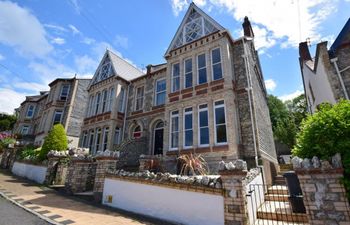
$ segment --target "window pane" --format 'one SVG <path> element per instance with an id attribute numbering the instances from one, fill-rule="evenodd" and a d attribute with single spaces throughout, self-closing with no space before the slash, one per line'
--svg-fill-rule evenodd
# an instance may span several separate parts
<path id="1" fill-rule="evenodd" d="M 173 148 L 177 148 L 178 146 L 178 132 L 174 133 L 172 133 L 171 138 L 171 147 Z"/>
<path id="2" fill-rule="evenodd" d="M 205 144 L 209 144 L 209 128 L 207 127 L 203 128 L 200 128 L 200 143 L 201 145 Z"/>
<path id="3" fill-rule="evenodd" d="M 216 108 L 215 111 L 215 116 L 216 124 L 225 124 L 225 112 L 224 107 L 219 107 L 221 108 Z"/>
<path id="4" fill-rule="evenodd" d="M 227 142 L 226 127 L 226 125 L 219 125 L 216 127 L 217 143 L 222 143 Z"/>
<path id="5" fill-rule="evenodd" d="M 205 62 L 206 58 L 205 60 L 205 54 L 201 54 L 203 55 L 199 55 L 198 58 L 198 68 L 201 68 L 206 66 L 206 60 Z"/>
<path id="6" fill-rule="evenodd" d="M 178 77 L 174 78 L 173 79 L 173 84 L 172 91 L 176 91 L 179 90 L 180 82 L 180 78 Z"/>
<path id="7" fill-rule="evenodd" d="M 180 72 L 180 67 L 179 63 L 175 64 L 173 66 L 173 77 L 175 77 L 179 76 Z"/>
<path id="8" fill-rule="evenodd" d="M 208 126 L 208 116 L 207 111 L 203 111 L 199 113 L 200 119 L 200 127 Z"/>
<path id="9" fill-rule="evenodd" d="M 185 115 L 185 129 L 187 130 L 188 129 L 192 129 L 192 114 L 188 114 L 190 115 Z"/>
<path id="10" fill-rule="evenodd" d="M 207 77 L 206 68 L 202 68 L 204 69 L 199 69 L 198 72 L 198 84 L 206 83 L 207 81 Z"/>
<path id="11" fill-rule="evenodd" d="M 185 62 L 185 73 L 191 72 L 192 70 L 192 59 L 187 59 Z"/>
<path id="12" fill-rule="evenodd" d="M 156 90 L 158 92 L 166 90 L 166 80 L 159 80 L 161 81 L 157 81 L 157 85 Z"/>
<path id="13" fill-rule="evenodd" d="M 192 146 L 193 144 L 193 132 L 192 130 L 188 130 L 186 131 L 185 132 L 185 146 Z"/>
<path id="14" fill-rule="evenodd" d="M 179 130 L 179 118 L 178 117 L 174 117 L 173 119 L 172 117 L 172 128 L 171 126 L 172 130 L 170 131 L 174 132 Z"/>
<path id="15" fill-rule="evenodd" d="M 220 54 L 220 50 L 219 48 L 212 51 L 212 62 L 213 64 L 217 63 L 221 61 Z"/>
<path id="16" fill-rule="evenodd" d="M 221 79 L 222 77 L 222 70 L 221 63 L 220 63 L 213 65 L 213 79 L 216 80 Z"/>
<path id="17" fill-rule="evenodd" d="M 165 104 L 165 101 L 166 93 L 164 92 L 157 94 L 156 99 L 157 97 L 156 101 L 156 105 L 160 105 Z"/>
<path id="18" fill-rule="evenodd" d="M 187 88 L 192 87 L 193 83 L 192 85 L 192 71 L 191 73 L 187 73 L 185 76 L 185 88 Z"/>

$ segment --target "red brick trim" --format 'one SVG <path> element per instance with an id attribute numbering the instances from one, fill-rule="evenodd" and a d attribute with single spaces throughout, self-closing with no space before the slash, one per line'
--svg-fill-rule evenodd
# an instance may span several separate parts
<path id="1" fill-rule="evenodd" d="M 131 115 L 134 115 L 139 114 L 143 112 L 143 110 L 137 110 L 139 111 L 135 111 L 131 112 Z"/>
<path id="2" fill-rule="evenodd" d="M 196 153 L 200 153 L 211 152 L 211 148 L 209 147 L 198 147 L 200 148 L 196 148 L 195 151 Z"/>
<path id="3" fill-rule="evenodd" d="M 188 88 L 181 90 L 181 94 L 190 93 L 192 93 L 193 89 L 193 87 L 189 87 L 191 88 Z"/>
<path id="4" fill-rule="evenodd" d="M 212 149 L 214 151 L 228 151 L 229 149 L 228 145 L 219 145 L 217 146 L 213 146 Z"/>
<path id="5" fill-rule="evenodd" d="M 215 86 L 211 88 L 211 91 L 214 92 L 220 90 L 224 88 L 224 86 L 222 83 L 221 85 Z"/>
<path id="6" fill-rule="evenodd" d="M 221 78 L 221 79 L 213 81 L 210 82 L 210 86 L 213 86 L 219 84 L 223 84 L 224 82 L 224 78 Z"/>
<path id="7" fill-rule="evenodd" d="M 179 96 L 175 96 L 177 97 L 170 98 L 169 101 L 170 102 L 174 102 L 179 100 Z"/>
<path id="8" fill-rule="evenodd" d="M 136 115 L 134 115 L 127 117 L 128 120 L 133 119 L 140 117 L 151 115 L 156 114 L 162 112 L 166 111 L 165 110 L 165 109 L 163 106 L 162 108 L 156 109 L 148 112 L 140 113 Z"/>
<path id="9" fill-rule="evenodd" d="M 195 90 L 198 90 L 203 88 L 207 88 L 208 87 L 208 83 L 205 83 L 195 86 Z"/>
<path id="10" fill-rule="evenodd" d="M 180 95 L 180 91 L 175 91 L 177 92 L 169 93 L 168 96 L 169 98 Z"/>
<path id="11" fill-rule="evenodd" d="M 181 149 L 180 151 L 180 155 L 190 154 L 194 154 L 195 152 L 196 151 L 192 148 L 190 149 Z"/>
<path id="12" fill-rule="evenodd" d="M 197 90 L 196 95 L 206 94 L 208 92 L 207 89 L 203 89 L 198 91 Z"/>
<path id="13" fill-rule="evenodd" d="M 192 97 L 194 95 L 191 93 L 186 94 L 182 95 L 182 99 L 184 99 Z"/>

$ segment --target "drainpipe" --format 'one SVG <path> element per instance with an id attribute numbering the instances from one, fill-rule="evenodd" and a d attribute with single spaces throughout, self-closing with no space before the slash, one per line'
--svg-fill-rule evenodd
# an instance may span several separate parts
<path id="1" fill-rule="evenodd" d="M 339 70 L 337 63 L 338 59 L 339 58 L 335 58 L 331 59 L 332 64 L 333 63 L 337 73 L 337 75 L 341 84 L 344 94 L 346 99 L 349 100 L 349 97 L 344 84 L 343 80 L 341 76 L 341 72 L 343 72 L 348 69 L 350 68 L 350 66 L 349 66 L 344 69 L 340 71 Z"/>
<path id="2" fill-rule="evenodd" d="M 248 94 L 248 99 L 250 111 L 250 115 L 252 124 L 253 138 L 254 147 L 255 155 L 255 159 L 256 165 L 258 168 L 258 151 L 256 145 L 256 136 L 255 132 L 256 124 L 256 120 L 254 120 L 252 102 L 252 92 L 253 88 L 252 88 L 250 71 L 249 66 L 249 62 L 246 47 L 245 39 L 250 40 L 254 40 L 251 38 L 247 37 L 243 37 L 242 40 L 243 44 L 244 54 L 242 57 L 244 58 L 246 72 L 247 78 L 247 86 L 246 90 Z"/>
<path id="3" fill-rule="evenodd" d="M 129 89 L 131 84 L 128 84 L 128 86 L 126 96 L 126 100 L 125 98 L 126 103 L 124 113 L 123 129 L 122 132 L 122 139 L 120 143 L 124 140 L 125 129 L 126 123 L 127 112 L 129 99 Z"/>

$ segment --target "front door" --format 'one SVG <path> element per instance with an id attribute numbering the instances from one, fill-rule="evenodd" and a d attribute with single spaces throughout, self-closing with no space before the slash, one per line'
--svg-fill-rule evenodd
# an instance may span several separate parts
<path id="1" fill-rule="evenodd" d="M 154 136 L 154 155 L 163 154 L 163 128 L 157 128 L 159 129 L 155 129 Z"/>

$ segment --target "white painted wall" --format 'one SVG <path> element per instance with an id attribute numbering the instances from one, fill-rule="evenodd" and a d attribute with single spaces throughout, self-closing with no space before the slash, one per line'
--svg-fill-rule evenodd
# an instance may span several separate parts
<path id="1" fill-rule="evenodd" d="M 255 220 L 257 219 L 257 210 L 259 207 L 264 201 L 264 191 L 262 175 L 260 173 L 258 176 L 253 179 L 250 183 L 246 185 L 246 190 L 248 195 L 247 198 L 247 205 L 249 220 L 250 224 L 255 224 Z"/>
<path id="2" fill-rule="evenodd" d="M 223 196 L 206 194 L 156 186 L 136 183 L 118 180 L 106 178 L 104 183 L 103 200 L 103 204 L 133 212 L 183 224 L 192 225 L 224 225 L 224 200 Z M 106 202 L 108 194 L 113 197 L 112 203 Z"/>
<path id="3" fill-rule="evenodd" d="M 36 182 L 42 184 L 45 180 L 46 173 L 47 169 L 47 167 L 28 164 L 17 162 L 15 162 L 12 169 L 12 173 L 19 176 L 24 177 L 28 179 Z"/>

